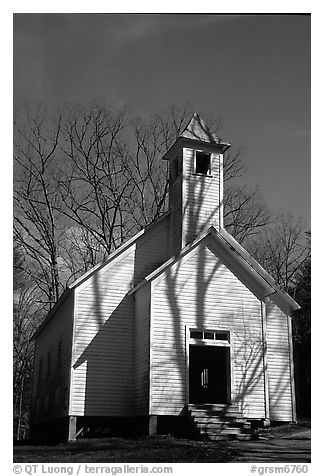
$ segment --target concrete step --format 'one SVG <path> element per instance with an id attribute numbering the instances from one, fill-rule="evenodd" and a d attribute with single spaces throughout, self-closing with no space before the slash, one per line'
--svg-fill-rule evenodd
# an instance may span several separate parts
<path id="1" fill-rule="evenodd" d="M 242 414 L 232 414 L 228 415 L 212 414 L 208 414 L 192 412 L 188 413 L 194 418 L 201 419 L 205 421 L 209 420 L 222 421 L 244 421 L 245 419 Z"/>
<path id="2" fill-rule="evenodd" d="M 218 434 L 225 435 L 236 435 L 241 433 L 240 429 L 238 428 L 229 428 L 223 427 L 225 428 L 215 429 L 201 429 L 201 434 L 207 434 L 208 436 L 213 435 L 220 435 Z"/>
<path id="3" fill-rule="evenodd" d="M 193 408 L 188 408 L 188 410 L 192 413 L 198 414 L 215 415 L 242 415 L 242 411 L 236 409 L 218 410 L 214 409 L 202 408 L 197 409 Z"/>
<path id="4" fill-rule="evenodd" d="M 244 441 L 252 439 L 253 435 L 251 432 L 243 432 L 239 431 L 236 429 L 232 429 L 228 428 L 228 429 L 221 431 L 209 432 L 211 431 L 205 432 L 201 432 L 201 436 L 206 439 L 211 440 L 220 440 L 218 439 L 224 440 L 229 439 L 233 440 L 234 439 L 242 441 Z"/>
<path id="5" fill-rule="evenodd" d="M 242 418 L 243 416 L 241 411 L 235 407 L 236 408 L 225 408 L 227 409 L 208 408 L 206 407 L 198 408 L 190 406 L 189 405 L 188 410 L 192 416 L 197 417 L 218 417 L 223 419 L 226 418 Z"/>
<path id="6" fill-rule="evenodd" d="M 205 422 L 222 422 L 227 421 L 225 422 L 245 423 L 247 419 L 243 417 L 242 414 L 238 415 L 208 415 L 192 413 L 190 411 L 189 415 L 193 418 L 198 421 Z"/>
<path id="7" fill-rule="evenodd" d="M 252 439 L 254 435 L 252 434 L 254 433 L 249 432 L 247 433 L 241 433 L 237 435 L 236 439 L 240 441 L 247 441 Z"/>
<path id="8" fill-rule="evenodd" d="M 234 422 L 204 422 L 198 421 L 195 419 L 196 426 L 202 429 L 208 429 L 208 428 L 212 429 L 233 428 L 237 428 L 243 430 L 250 430 L 252 425 L 248 422 L 242 422 L 238 423 Z"/>
<path id="9" fill-rule="evenodd" d="M 236 403 L 225 404 L 219 403 L 220 404 L 202 403 L 189 403 L 188 406 L 188 408 L 197 408 L 195 409 L 207 408 L 217 410 L 222 410 L 231 408 L 239 410 L 239 405 Z"/>
<path id="10" fill-rule="evenodd" d="M 206 435 L 206 440 L 208 437 L 208 440 L 211 441 L 220 441 L 233 440 L 244 441 L 248 441 L 252 439 L 252 435 L 248 434 L 240 434 L 230 435 L 216 434 L 214 435 L 210 435 L 207 437 Z"/>
<path id="11" fill-rule="evenodd" d="M 210 441 L 221 441 L 232 440 L 236 440 L 240 439 L 237 437 L 240 435 L 232 434 L 214 434 L 206 436 L 206 440 L 207 439 Z"/>
<path id="12" fill-rule="evenodd" d="M 191 418 L 195 426 L 202 437 L 209 440 L 224 440 L 229 439 L 246 440 L 251 439 L 253 433 L 251 430 L 251 423 L 244 418 L 242 413 L 239 409 L 237 405 L 188 405 L 188 414 Z"/>

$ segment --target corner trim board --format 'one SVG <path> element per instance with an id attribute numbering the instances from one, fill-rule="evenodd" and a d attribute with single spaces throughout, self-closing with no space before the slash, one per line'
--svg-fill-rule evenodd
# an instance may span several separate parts
<path id="1" fill-rule="evenodd" d="M 181 211 L 182 215 L 181 220 L 181 249 L 185 248 L 186 245 L 185 238 L 187 234 L 187 220 L 185 220 L 185 209 L 186 187 L 186 171 L 187 173 L 186 167 L 187 169 L 185 158 L 186 154 L 189 149 L 182 147 L 182 180 L 181 201 L 182 199 L 181 207 Z"/>
<path id="2" fill-rule="evenodd" d="M 148 380 L 149 378 L 148 387 L 148 391 L 149 389 L 148 396 L 149 397 L 148 414 L 151 415 L 152 413 L 152 386 L 153 364 L 152 346 L 153 338 L 153 330 L 154 308 L 154 287 L 151 282 L 150 285 L 150 306 L 149 329 L 149 359 Z"/>
<path id="3" fill-rule="evenodd" d="M 290 366 L 291 389 L 292 411 L 292 421 L 295 422 L 297 421 L 296 400 L 295 395 L 295 386 L 294 369 L 293 350 L 292 329 L 292 323 L 291 316 L 287 315 L 288 333 L 289 356 Z"/>
<path id="4" fill-rule="evenodd" d="M 262 328 L 263 350 L 263 360 L 264 382 L 264 394 L 265 398 L 264 402 L 265 406 L 265 419 L 268 420 L 270 419 L 270 412 L 269 389 L 269 379 L 268 375 L 267 352 L 267 344 L 266 321 L 266 305 L 264 301 L 261 301 L 261 316 Z"/>
<path id="5" fill-rule="evenodd" d="M 219 158 L 219 229 L 222 229 L 224 224 L 223 223 L 223 154 L 218 154 Z"/>
<path id="6" fill-rule="evenodd" d="M 70 417 L 71 411 L 72 413 L 73 401 L 73 386 L 74 370 L 73 366 L 75 357 L 75 343 L 76 325 L 76 321 L 77 299 L 77 294 L 76 290 L 72 290 L 73 294 L 73 305 L 72 324 L 71 349 L 70 371 L 69 380 L 69 399 L 68 414 Z"/>
<path id="7" fill-rule="evenodd" d="M 186 384 L 185 393 L 185 406 L 189 406 L 189 347 L 190 331 L 190 327 L 189 325 L 185 325 L 185 342 L 186 362 L 186 371 L 185 376 L 186 374 L 186 379 L 185 386 Z"/>

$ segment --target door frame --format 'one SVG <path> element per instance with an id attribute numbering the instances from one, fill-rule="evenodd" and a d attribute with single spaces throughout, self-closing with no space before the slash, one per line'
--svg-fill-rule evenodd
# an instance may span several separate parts
<path id="1" fill-rule="evenodd" d="M 188 406 L 190 402 L 189 401 L 189 345 L 208 346 L 212 346 L 225 347 L 229 348 L 229 367 L 227 370 L 227 388 L 228 402 L 229 406 L 232 403 L 234 395 L 233 393 L 234 385 L 234 371 L 233 340 L 234 334 L 233 329 L 226 327 L 218 326 L 213 329 L 209 328 L 200 328 L 192 326 L 186 325 L 185 328 L 185 336 L 186 368 L 186 378 L 185 401 L 185 405 Z M 190 337 L 190 331 L 205 332 L 227 332 L 229 335 L 229 340 L 224 342 L 220 341 L 216 341 L 204 339 L 194 339 Z"/>

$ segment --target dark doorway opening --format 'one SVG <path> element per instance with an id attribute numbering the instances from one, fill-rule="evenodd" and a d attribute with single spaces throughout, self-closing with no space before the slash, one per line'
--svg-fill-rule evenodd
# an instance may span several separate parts
<path id="1" fill-rule="evenodd" d="M 217 346 L 211 346 L 189 345 L 189 403 L 201 404 L 202 403 L 208 403 L 215 404 L 220 403 L 225 404 L 229 403 L 230 397 L 230 351 L 229 347 Z"/>

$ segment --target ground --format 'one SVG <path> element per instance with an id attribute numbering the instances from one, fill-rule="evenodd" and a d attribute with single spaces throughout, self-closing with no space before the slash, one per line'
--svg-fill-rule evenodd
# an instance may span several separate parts
<path id="1" fill-rule="evenodd" d="M 201 463 L 248 462 L 276 462 L 295 463 L 310 462 L 310 424 L 295 424 L 263 431 L 258 440 L 254 440 L 242 442 L 238 441 L 228 441 L 212 442 L 177 439 L 165 436 L 150 438 L 133 439 L 113 438 L 80 440 L 74 443 L 51 446 L 14 446 L 14 463 L 36 463 L 40 462 L 49 463 L 55 462 L 74 463 L 98 463 L 102 462 L 109 463 L 123 462 L 139 463 L 151 463 L 155 462 L 184 463 L 192 462 Z"/>
<path id="2" fill-rule="evenodd" d="M 260 435 L 258 440 L 242 442 L 232 442 L 230 446 L 233 450 L 237 452 L 232 462 L 274 462 L 295 463 L 310 462 L 311 458 L 311 432 L 309 424 L 303 425 L 288 425 L 263 431 Z"/>

